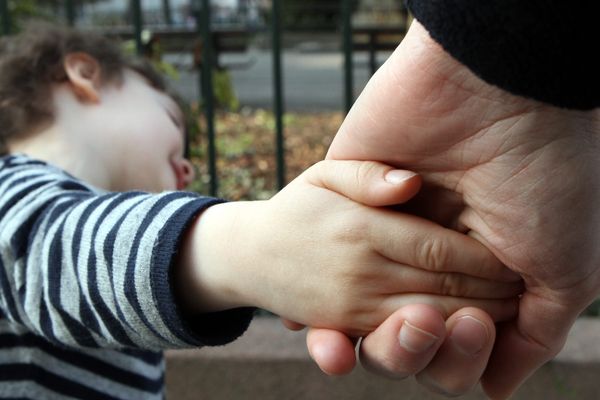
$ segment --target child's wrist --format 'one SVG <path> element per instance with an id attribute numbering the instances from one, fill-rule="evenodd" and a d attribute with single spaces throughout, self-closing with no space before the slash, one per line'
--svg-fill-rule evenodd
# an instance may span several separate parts
<path id="1" fill-rule="evenodd" d="M 181 248 L 181 254 L 177 267 L 176 284 L 185 308 L 191 313 L 214 312 L 240 307 L 253 306 L 249 298 L 241 272 L 246 266 L 242 264 L 244 253 L 243 249 L 248 240 L 243 233 L 244 227 L 248 225 L 246 208 L 249 203 L 238 202 L 218 204 L 206 209 L 194 223 L 183 242 Z"/>

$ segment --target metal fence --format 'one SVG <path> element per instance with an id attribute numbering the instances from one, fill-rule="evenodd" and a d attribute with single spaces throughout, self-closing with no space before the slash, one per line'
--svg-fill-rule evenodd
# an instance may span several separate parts
<path id="1" fill-rule="evenodd" d="M 213 37 L 214 33 L 211 27 L 211 7 L 210 0 L 191 0 L 192 9 L 195 15 L 197 29 L 196 36 L 202 40 L 202 55 L 201 72 L 199 76 L 200 93 L 206 119 L 207 133 L 207 160 L 210 179 L 210 194 L 216 197 L 218 190 L 218 180 L 215 123 L 215 100 L 213 88 L 213 67 L 216 63 Z M 375 58 L 376 52 L 382 48 L 375 43 L 375 33 L 401 33 L 406 28 L 388 29 L 371 29 L 353 30 L 351 22 L 352 6 L 356 0 L 339 0 L 342 50 L 344 58 L 343 78 L 343 101 L 345 112 L 349 111 L 354 101 L 353 54 L 356 49 L 369 52 L 369 63 L 372 74 L 377 68 Z M 273 94 L 273 108 L 275 120 L 275 129 L 274 136 L 276 153 L 277 177 L 277 184 L 280 189 L 285 185 L 286 168 L 285 157 L 284 113 L 285 111 L 283 85 L 282 54 L 282 7 L 285 0 L 272 0 L 272 5 L 269 29 L 272 48 Z M 141 0 L 129 0 L 132 24 L 132 33 L 138 53 L 142 53 L 143 49 L 142 35 L 144 24 Z M 0 0 L 0 12 L 1 34 L 11 34 L 11 17 L 7 0 Z M 70 26 L 74 25 L 76 17 L 75 7 L 77 0 L 64 0 L 64 18 Z M 370 39 L 362 46 L 357 46 L 353 39 L 353 34 L 358 32 L 367 35 Z M 166 22 L 170 22 L 170 10 L 166 6 L 165 13 Z"/>

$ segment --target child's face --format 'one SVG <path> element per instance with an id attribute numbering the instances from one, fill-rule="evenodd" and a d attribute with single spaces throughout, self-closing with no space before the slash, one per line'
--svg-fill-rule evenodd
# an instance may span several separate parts
<path id="1" fill-rule="evenodd" d="M 103 165 L 108 169 L 110 176 L 110 189 L 115 191 L 138 190 L 157 192 L 167 190 L 184 189 L 193 179 L 193 167 L 184 157 L 184 120 L 181 110 L 171 97 L 149 85 L 148 81 L 136 72 L 126 70 L 123 81 L 121 85 L 108 85 L 102 88 L 100 99 L 102 111 L 97 117 L 96 123 L 103 127 L 100 132 L 101 141 L 98 145 L 102 150 Z"/>

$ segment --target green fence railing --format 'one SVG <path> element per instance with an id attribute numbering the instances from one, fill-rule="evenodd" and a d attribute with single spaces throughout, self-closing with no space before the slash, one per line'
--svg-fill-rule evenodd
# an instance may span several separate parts
<path id="1" fill-rule="evenodd" d="M 10 15 L 8 7 L 8 0 L 0 0 L 0 20 L 1 28 L 0 32 L 3 36 L 4 35 L 10 34 L 11 30 L 11 26 Z"/>
<path id="2" fill-rule="evenodd" d="M 218 189 L 217 157 L 216 150 L 215 115 L 214 111 L 215 101 L 213 87 L 213 65 L 215 65 L 213 47 L 212 49 L 213 42 L 211 28 L 211 13 L 210 0 L 201 0 L 201 3 L 196 0 L 195 9 L 197 13 L 196 20 L 200 22 L 197 25 L 202 41 L 202 61 L 200 82 L 206 120 L 207 124 L 208 146 L 207 150 L 210 181 L 210 194 L 217 197 Z"/>
<path id="3" fill-rule="evenodd" d="M 143 50 L 142 32 L 143 28 L 143 20 L 142 13 L 141 0 L 130 0 L 130 12 L 132 17 L 132 21 L 134 29 L 134 38 L 136 49 L 138 54 L 142 54 Z"/>
<path id="4" fill-rule="evenodd" d="M 65 13 L 67 22 L 71 27 L 74 26 L 76 17 L 75 2 L 75 0 L 66 0 L 65 3 Z"/>
<path id="5" fill-rule="evenodd" d="M 353 90 L 354 86 L 353 71 L 354 71 L 353 64 L 353 44 L 351 20 L 351 0 L 341 0 L 342 18 L 341 17 L 342 23 L 343 49 L 344 55 L 344 108 L 346 112 L 349 112 L 354 102 L 354 95 Z"/>
<path id="6" fill-rule="evenodd" d="M 277 182 L 278 188 L 281 189 L 285 186 L 285 151 L 284 128 L 283 124 L 284 106 L 283 81 L 281 54 L 281 0 L 273 0 L 271 21 L 273 72 L 274 108 L 276 133 L 276 138 Z"/>

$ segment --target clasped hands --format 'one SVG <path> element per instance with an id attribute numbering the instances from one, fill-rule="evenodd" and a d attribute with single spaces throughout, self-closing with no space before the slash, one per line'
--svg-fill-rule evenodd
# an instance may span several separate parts
<path id="1" fill-rule="evenodd" d="M 559 352 L 576 317 L 600 292 L 600 180 L 600 118 L 598 110 L 584 112 L 561 109 L 510 94 L 481 80 L 443 51 L 416 20 L 403 42 L 368 84 L 342 125 L 328 153 L 328 159 L 372 160 L 419 173 L 423 180 L 423 189 L 401 210 L 428 219 L 479 241 L 509 269 L 523 278 L 525 290 L 518 300 L 518 314 L 495 326 L 501 315 L 491 316 L 479 306 L 445 310 L 436 305 L 413 302 L 399 308 L 370 333 L 354 335 L 338 330 L 313 328 L 308 331 L 307 344 L 314 361 L 328 374 L 345 374 L 354 367 L 357 336 L 363 337 L 358 352 L 365 367 L 384 376 L 400 378 L 415 374 L 420 382 L 432 390 L 451 395 L 463 394 L 479 382 L 492 399 L 508 398 L 528 376 Z M 293 329 L 302 328 L 300 324 L 287 320 L 286 325 Z"/>

